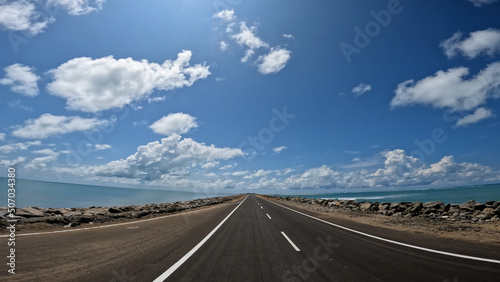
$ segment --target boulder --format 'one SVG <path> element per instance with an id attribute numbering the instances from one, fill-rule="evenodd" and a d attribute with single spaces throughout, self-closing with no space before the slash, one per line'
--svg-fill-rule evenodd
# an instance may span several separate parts
<path id="1" fill-rule="evenodd" d="M 459 208 L 463 211 L 472 211 L 474 210 L 474 206 L 475 202 L 471 201 L 473 202 L 466 202 L 464 203 L 459 205 Z"/>
<path id="2" fill-rule="evenodd" d="M 429 208 L 442 209 L 444 206 L 444 202 L 440 201 L 430 201 L 432 202 L 427 202 L 423 204 L 424 209 L 425 208 Z"/>
<path id="3" fill-rule="evenodd" d="M 494 214 L 498 215 L 499 217 L 500 215 L 500 206 L 499 206 L 494 210 Z"/>
<path id="4" fill-rule="evenodd" d="M 17 208 L 15 214 L 26 218 L 35 217 L 43 217 L 44 215 L 45 214 L 41 211 L 37 209 L 30 207 L 26 208 L 22 208 L 18 209 Z"/>
<path id="5" fill-rule="evenodd" d="M 484 209 L 485 207 L 486 209 L 486 205 L 481 203 L 475 203 L 473 207 L 474 207 L 474 210 L 480 210 L 480 211 Z"/>
<path id="6" fill-rule="evenodd" d="M 500 207 L 500 201 L 486 201 L 486 205 L 494 209 L 496 209 L 499 205 Z"/>
<path id="7" fill-rule="evenodd" d="M 423 204 L 424 203 L 416 201 L 418 202 L 413 202 L 411 206 L 409 208 L 409 213 L 414 214 L 415 214 L 421 211 L 423 207 Z"/>
<path id="8" fill-rule="evenodd" d="M 360 207 L 361 211 L 365 211 L 369 210 L 372 204 L 373 203 L 368 202 L 364 202 L 360 204 Z"/>
<path id="9" fill-rule="evenodd" d="M 109 212 L 113 214 L 119 213 L 123 212 L 121 210 L 113 207 L 112 207 L 108 209 Z"/>

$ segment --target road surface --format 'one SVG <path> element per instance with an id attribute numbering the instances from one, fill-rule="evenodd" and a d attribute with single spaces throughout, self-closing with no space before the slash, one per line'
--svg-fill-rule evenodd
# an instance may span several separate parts
<path id="1" fill-rule="evenodd" d="M 309 216 L 310 212 L 289 208 L 252 194 L 237 201 L 197 211 L 107 227 L 60 233 L 48 233 L 17 237 L 17 274 L 7 276 L 5 265 L 0 280 L 13 281 L 276 281 L 464 281 L 500 281 L 500 253 L 498 247 L 489 247 L 479 244 L 458 244 L 454 241 L 420 236 L 348 222 L 341 222 L 336 226 Z M 2 238 L 2 245 L 6 245 L 6 238 Z"/>

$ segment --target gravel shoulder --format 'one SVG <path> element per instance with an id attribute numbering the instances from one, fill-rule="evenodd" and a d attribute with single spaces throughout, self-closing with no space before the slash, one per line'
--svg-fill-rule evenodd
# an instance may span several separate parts
<path id="1" fill-rule="evenodd" d="M 455 217 L 449 213 L 444 215 L 433 213 L 427 213 L 425 208 L 418 212 L 413 213 L 397 212 L 391 212 L 390 203 L 388 209 L 377 210 L 364 209 L 360 207 L 373 207 L 374 203 L 367 202 L 359 203 L 352 201 L 318 200 L 295 197 L 283 197 L 263 196 L 268 199 L 287 206 L 299 208 L 318 213 L 328 218 L 344 221 L 353 221 L 357 223 L 394 230 L 407 232 L 411 234 L 432 236 L 476 243 L 490 244 L 500 248 L 500 221 L 496 215 L 488 219 L 476 219 L 472 216 L 475 212 L 471 212 L 469 219 L 463 219 L 459 216 Z M 398 203 L 392 204 L 395 211 L 402 204 Z M 432 206 L 432 203 L 419 204 L 423 205 Z M 386 205 L 386 203 L 376 203 L 376 205 Z M 481 215 L 483 212 L 476 212 L 476 215 Z M 475 205 L 480 203 L 469 203 Z M 470 206 L 465 204 L 464 208 Z M 481 204 L 486 208 L 487 205 Z M 497 202 L 492 202 L 496 205 Z"/>

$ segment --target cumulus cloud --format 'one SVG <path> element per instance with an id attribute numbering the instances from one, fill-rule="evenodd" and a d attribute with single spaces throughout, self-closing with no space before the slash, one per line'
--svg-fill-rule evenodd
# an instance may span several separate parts
<path id="1" fill-rule="evenodd" d="M 466 111 L 475 109 L 481 105 L 486 103 L 487 99 L 494 99 L 499 98 L 500 94 L 499 90 L 500 84 L 500 62 L 496 62 L 489 65 L 475 76 L 469 79 L 463 78 L 469 74 L 469 69 L 464 67 L 451 68 L 445 71 L 438 71 L 435 75 L 427 77 L 419 81 L 409 80 L 399 84 L 395 91 L 396 95 L 391 102 L 392 107 L 410 106 L 418 104 L 429 105 L 438 108 L 446 108 L 452 111 L 466 110 Z"/>
<path id="2" fill-rule="evenodd" d="M 2 0 L 0 3 L 0 28 L 10 31 L 19 32 L 25 32 L 31 35 L 35 35 L 42 32 L 51 24 L 55 21 L 54 17 L 49 15 L 44 11 L 37 9 L 37 5 L 35 5 L 34 1 L 24 0 L 10 1 Z M 39 5 L 46 5 L 46 9 L 62 8 L 68 11 L 68 14 L 78 16 L 102 9 L 102 4 L 107 0 L 48 0 L 47 2 L 39 3 Z"/>
<path id="3" fill-rule="evenodd" d="M 276 73 L 280 71 L 284 68 L 291 57 L 291 51 L 284 49 L 276 48 L 272 48 L 268 54 L 259 57 L 258 61 L 261 62 L 258 67 L 259 72 L 262 74 L 267 74 Z"/>
<path id="4" fill-rule="evenodd" d="M 220 50 L 222 51 L 226 51 L 229 45 L 229 44 L 224 41 L 221 41 L 220 44 Z"/>
<path id="5" fill-rule="evenodd" d="M 275 153 L 279 153 L 278 154 L 287 149 L 287 147 L 285 146 L 281 146 L 279 147 L 278 147 L 272 149 Z"/>
<path id="6" fill-rule="evenodd" d="M 491 110 L 483 107 L 476 109 L 474 113 L 468 115 L 458 120 L 456 124 L 457 127 L 465 126 L 476 123 L 482 120 L 493 117 L 495 116 Z"/>
<path id="7" fill-rule="evenodd" d="M 210 74 L 209 67 L 203 64 L 190 65 L 192 53 L 188 50 L 184 50 L 177 55 L 177 59 L 173 61 L 167 60 L 161 64 L 151 63 L 145 60 L 136 61 L 131 58 L 121 59 L 116 59 L 112 56 L 95 59 L 83 57 L 73 59 L 50 71 L 54 81 L 46 86 L 51 94 L 66 99 L 69 109 L 95 113 L 113 108 L 120 108 L 135 101 L 148 97 L 154 90 L 170 90 L 190 86 L 197 80 L 206 78 Z"/>
<path id="8" fill-rule="evenodd" d="M 49 156 L 39 157 L 34 159 L 23 167 L 27 170 L 45 170 L 47 167 L 47 163 L 55 161 L 57 159 L 57 155 L 47 155 Z"/>
<path id="9" fill-rule="evenodd" d="M 455 185 L 467 183 L 471 183 L 492 182 L 500 180 L 500 172 L 494 171 L 489 167 L 473 163 L 460 163 L 456 162 L 453 156 L 445 156 L 439 162 L 428 165 L 422 162 L 420 159 L 407 155 L 405 151 L 400 149 L 385 152 L 385 160 L 382 168 L 371 171 L 363 169 L 350 172 L 344 172 L 336 171 L 325 165 L 317 168 L 312 168 L 307 170 L 301 174 L 296 174 L 286 178 L 283 182 L 286 187 L 290 189 L 345 188 L 396 187 L 418 185 Z"/>
<path id="10" fill-rule="evenodd" d="M 244 155 L 241 149 L 231 148 L 218 148 L 213 145 L 208 146 L 203 143 L 199 143 L 189 138 L 182 139 L 180 135 L 174 134 L 159 141 L 152 142 L 138 148 L 136 153 L 124 159 L 113 161 L 104 165 L 89 168 L 90 173 L 100 176 L 128 178 L 134 178 L 144 180 L 158 180 L 170 177 L 176 177 L 186 175 L 190 167 L 194 164 L 202 166 L 217 161 L 230 159 Z"/>
<path id="11" fill-rule="evenodd" d="M 96 118 L 82 118 L 75 116 L 57 116 L 47 113 L 35 119 L 26 120 L 23 126 L 17 126 L 17 129 L 12 132 L 12 135 L 22 138 L 31 139 L 37 138 L 42 139 L 52 136 L 60 135 L 80 131 L 87 131 L 97 127 L 109 124 L 109 121 L 103 120 L 99 120 Z"/>
<path id="12" fill-rule="evenodd" d="M 48 0 L 47 4 L 50 5 L 62 7 L 62 8 L 67 10 L 70 15 L 75 15 L 75 16 L 87 14 L 93 11 L 96 11 L 102 9 L 102 4 L 107 0 L 93 0 L 95 1 L 87 0 Z"/>
<path id="13" fill-rule="evenodd" d="M 204 169 L 208 169 L 213 168 L 219 165 L 220 162 L 218 161 L 211 161 L 213 162 L 208 162 L 202 165 L 201 167 Z"/>
<path id="14" fill-rule="evenodd" d="M 213 18 L 216 18 L 221 19 L 225 21 L 231 21 L 235 19 L 236 18 L 234 13 L 234 9 L 229 10 L 227 9 L 222 11 L 221 11 L 213 15 Z"/>
<path id="15" fill-rule="evenodd" d="M 38 154 L 46 155 L 51 156 L 57 156 L 61 153 L 59 153 L 47 148 L 48 149 L 37 150 L 33 151 L 33 153 Z"/>
<path id="16" fill-rule="evenodd" d="M 26 150 L 31 146 L 39 146 L 42 144 L 41 141 L 37 140 L 38 141 L 33 141 L 21 143 L 13 143 L 0 146 L 0 152 L 7 153 L 9 153 L 21 150 L 21 151 L 25 151 Z"/>
<path id="17" fill-rule="evenodd" d="M 0 133 L 0 141 L 4 141 L 6 134 L 4 133 Z"/>
<path id="18" fill-rule="evenodd" d="M 189 132 L 190 130 L 199 126 L 196 121 L 196 118 L 184 113 L 172 113 L 165 116 L 153 123 L 150 127 L 155 133 L 168 136 L 174 134 L 183 134 Z"/>
<path id="19" fill-rule="evenodd" d="M 96 151 L 106 150 L 112 148 L 112 145 L 106 144 L 95 144 L 94 149 Z"/>
<path id="20" fill-rule="evenodd" d="M 366 84 L 362 83 L 360 83 L 360 84 L 352 89 L 352 93 L 356 94 L 355 95 L 355 96 L 359 96 L 365 93 L 366 92 L 371 90 L 371 85 Z"/>
<path id="21" fill-rule="evenodd" d="M 249 179 L 256 178 L 260 178 L 265 177 L 273 173 L 275 171 L 269 170 L 265 170 L 261 169 L 255 172 L 256 173 L 249 174 L 245 176 L 244 177 L 244 178 Z"/>
<path id="22" fill-rule="evenodd" d="M 484 5 L 491 4 L 495 2 L 497 2 L 497 0 L 466 0 L 474 4 L 475 7 L 480 7 Z"/>
<path id="23" fill-rule="evenodd" d="M 244 56 L 241 58 L 241 62 L 244 63 L 249 62 L 250 58 L 255 54 L 258 49 L 267 49 L 271 48 L 268 53 L 258 56 L 254 63 L 258 66 L 258 71 L 262 74 L 266 74 L 277 73 L 285 67 L 291 56 L 291 51 L 277 46 L 272 48 L 269 44 L 262 40 L 257 34 L 257 29 L 255 25 L 249 27 L 245 21 L 236 21 L 236 17 L 233 10 L 225 10 L 218 13 L 214 14 L 213 18 L 218 18 L 222 19 L 227 23 L 226 27 L 226 31 L 231 39 L 235 41 L 241 47 L 245 48 Z M 229 44 L 225 41 L 220 41 L 220 49 L 223 51 L 227 50 Z M 294 39 L 293 35 L 289 34 L 282 34 L 283 38 Z"/>
<path id="24" fill-rule="evenodd" d="M 24 157 L 17 157 L 16 159 L 12 160 L 0 160 L 0 167 L 12 167 L 16 166 L 21 163 L 25 161 L 27 159 Z"/>
<path id="25" fill-rule="evenodd" d="M 482 54 L 488 55 L 491 57 L 500 52 L 500 30 L 490 28 L 489 29 L 471 32 L 468 37 L 464 39 L 462 33 L 458 32 L 449 38 L 440 43 L 440 47 L 443 49 L 447 57 L 451 58 L 459 54 L 472 59 Z"/>
<path id="26" fill-rule="evenodd" d="M 8 85 L 12 91 L 24 95 L 33 97 L 39 95 L 39 90 L 37 84 L 39 77 L 34 74 L 35 69 L 21 64 L 14 64 L 4 68 L 6 73 L 5 77 L 0 80 L 0 84 L 4 85 Z"/>
<path id="27" fill-rule="evenodd" d="M 231 36 L 239 45 L 247 47 L 247 50 L 245 51 L 245 55 L 241 60 L 243 63 L 248 61 L 250 57 L 254 54 L 255 50 L 259 48 L 268 48 L 270 44 L 268 44 L 255 35 L 256 30 L 255 26 L 249 28 L 245 22 L 240 22 L 240 28 L 239 32 Z"/>
<path id="28" fill-rule="evenodd" d="M 27 0 L 22 0 L 18 1 L 0 1 L 0 28 L 10 31 L 15 31 L 26 32 L 33 35 L 43 32 L 44 29 L 55 20 L 53 17 L 43 17 L 36 9 L 35 4 Z"/>

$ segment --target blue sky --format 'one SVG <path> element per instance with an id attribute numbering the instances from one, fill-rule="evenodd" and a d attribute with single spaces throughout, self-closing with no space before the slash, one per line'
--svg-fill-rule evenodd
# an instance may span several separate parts
<path id="1" fill-rule="evenodd" d="M 20 178 L 65 182 L 209 192 L 234 192 L 323 193 L 337 190 L 436 187 L 500 182 L 500 121 L 498 116 L 500 107 L 500 2 L 495 0 L 399 1 L 255 1 L 233 0 L 199 1 L 73 1 L 69 0 L 31 1 L 0 0 L 0 109 L 0 166 L 4 169 L 15 166 Z"/>

